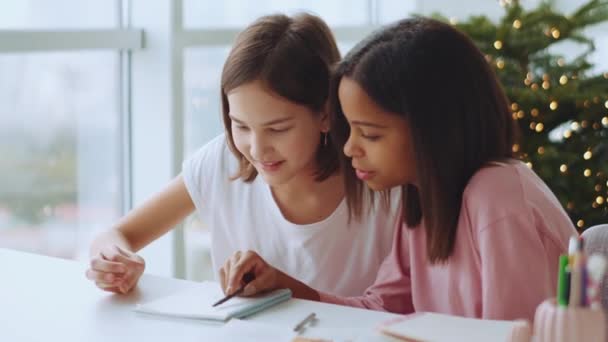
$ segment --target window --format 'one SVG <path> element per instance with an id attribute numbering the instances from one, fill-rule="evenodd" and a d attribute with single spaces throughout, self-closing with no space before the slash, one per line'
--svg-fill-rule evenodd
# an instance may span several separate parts
<path id="1" fill-rule="evenodd" d="M 140 46 L 128 43 L 129 39 L 136 42 L 139 33 L 120 29 L 122 2 L 99 0 L 83 2 L 72 0 L 49 1 L 39 0 L 3 2 L 0 16 L 0 142 L 0 246 L 66 258 L 75 258 L 86 255 L 91 238 L 101 230 L 105 229 L 123 213 L 125 176 L 129 166 L 124 164 L 123 118 L 124 112 L 122 51 Z"/>

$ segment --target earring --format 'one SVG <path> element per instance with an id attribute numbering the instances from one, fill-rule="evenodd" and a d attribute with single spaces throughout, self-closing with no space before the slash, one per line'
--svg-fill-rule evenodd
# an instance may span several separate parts
<path id="1" fill-rule="evenodd" d="M 324 141 L 323 145 L 326 146 L 327 146 L 328 142 L 328 134 L 326 131 L 324 134 Z"/>

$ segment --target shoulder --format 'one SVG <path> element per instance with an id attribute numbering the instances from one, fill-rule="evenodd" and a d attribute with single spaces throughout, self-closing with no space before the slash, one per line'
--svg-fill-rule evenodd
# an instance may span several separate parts
<path id="1" fill-rule="evenodd" d="M 481 168 L 471 178 L 464 189 L 462 200 L 462 210 L 465 210 L 472 224 L 480 229 L 491 224 L 496 221 L 503 219 L 511 215 L 528 215 L 528 199 L 524 188 L 528 182 L 543 182 L 525 164 L 515 160 L 510 160 L 505 162 L 492 162 Z"/>

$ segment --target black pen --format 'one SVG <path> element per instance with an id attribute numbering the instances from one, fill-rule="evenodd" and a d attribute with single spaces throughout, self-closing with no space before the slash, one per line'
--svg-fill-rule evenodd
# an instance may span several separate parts
<path id="1" fill-rule="evenodd" d="M 251 272 L 249 272 L 243 275 L 243 282 L 244 284 L 240 287 L 233 293 L 224 297 L 217 302 L 212 305 L 212 307 L 215 307 L 227 301 L 232 298 L 241 294 L 244 290 L 247 284 L 251 282 L 251 281 L 255 279 L 255 275 Z"/>

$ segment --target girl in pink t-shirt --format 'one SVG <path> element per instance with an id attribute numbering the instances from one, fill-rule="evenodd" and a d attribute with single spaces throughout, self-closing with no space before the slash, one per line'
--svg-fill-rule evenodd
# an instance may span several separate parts
<path id="1" fill-rule="evenodd" d="M 356 216 L 366 211 L 361 180 L 374 190 L 386 190 L 399 185 L 403 186 L 402 225 L 396 231 L 392 252 L 383 263 L 375 283 L 359 297 L 338 297 L 317 291 L 275 269 L 254 253 L 242 253 L 230 263 L 225 289 L 230 294 L 241 284 L 243 273 L 254 271 L 256 278 L 245 287 L 245 295 L 272 288 L 290 287 L 296 297 L 401 313 L 428 311 L 483 318 L 501 319 L 532 318 L 537 305 L 555 293 L 559 255 L 566 251 L 568 238 L 576 232 L 569 218 L 554 195 L 532 170 L 512 157 L 515 128 L 505 95 L 483 55 L 466 36 L 449 25 L 425 18 L 403 20 L 380 30 L 358 44 L 336 68 L 333 83 L 334 96 L 332 130 L 334 139 L 346 155 L 342 162 L 351 212 Z"/>

